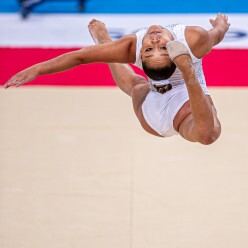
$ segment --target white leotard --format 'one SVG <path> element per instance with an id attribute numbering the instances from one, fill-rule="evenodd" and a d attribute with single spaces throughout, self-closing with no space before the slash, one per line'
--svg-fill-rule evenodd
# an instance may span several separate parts
<path id="1" fill-rule="evenodd" d="M 174 136 L 172 135 L 178 134 L 173 125 L 174 118 L 177 113 L 183 105 L 189 98 L 185 82 L 179 69 L 176 69 L 172 76 L 167 80 L 156 81 L 149 79 L 151 84 L 172 84 L 172 89 L 164 94 L 161 94 L 157 92 L 150 90 L 145 100 L 142 105 L 142 110 L 144 117 L 149 125 L 153 128 L 156 132 L 165 137 Z M 190 49 L 185 38 L 185 31 L 186 25 L 174 24 L 165 27 L 173 36 L 174 40 L 177 40 L 183 43 L 188 49 L 193 62 L 197 78 L 205 94 L 209 94 L 208 90 L 206 86 L 206 81 L 203 73 L 202 64 L 202 59 L 196 58 Z M 136 49 L 136 60 L 135 65 L 142 69 L 142 65 L 140 57 L 140 50 L 142 46 L 142 41 L 148 30 L 148 28 L 144 28 L 136 33 L 137 38 Z"/>
<path id="2" fill-rule="evenodd" d="M 205 94 L 209 94 L 208 90 L 206 86 L 206 82 L 203 71 L 202 66 L 202 59 L 200 59 L 196 58 L 189 47 L 187 42 L 185 38 L 185 30 L 186 26 L 185 25 L 177 24 L 173 24 L 165 27 L 173 36 L 174 40 L 180 41 L 182 43 L 187 47 L 190 53 L 190 55 L 192 59 L 196 74 L 198 80 L 201 85 L 203 90 Z M 174 87 L 185 83 L 181 73 L 178 68 L 177 68 L 171 77 L 167 80 L 155 81 L 151 79 L 148 80 L 152 83 L 161 84 L 166 84 L 169 82 Z M 144 28 L 142 29 L 136 33 L 137 40 L 136 45 L 136 62 L 133 64 L 142 69 L 142 62 L 140 58 L 140 50 L 142 46 L 142 41 L 148 30 L 148 28 Z"/>

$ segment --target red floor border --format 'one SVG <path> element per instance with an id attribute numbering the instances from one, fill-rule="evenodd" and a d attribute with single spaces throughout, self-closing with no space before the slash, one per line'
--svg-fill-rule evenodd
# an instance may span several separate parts
<path id="1" fill-rule="evenodd" d="M 215 49 L 203 59 L 203 66 L 208 86 L 248 86 L 248 62 L 246 58 L 248 55 L 248 49 Z M 66 72 L 50 75 L 42 76 L 27 85 L 40 85 L 63 86 L 114 86 L 115 84 L 107 65 L 99 63 L 95 64 L 83 65 Z M 64 53 L 78 49 L 78 48 L 65 49 L 59 48 L 0 48 L 0 85 L 3 85 L 12 75 L 25 68 L 34 64 L 54 57 Z M 136 72 L 142 75 L 145 75 L 138 68 L 134 68 Z"/>

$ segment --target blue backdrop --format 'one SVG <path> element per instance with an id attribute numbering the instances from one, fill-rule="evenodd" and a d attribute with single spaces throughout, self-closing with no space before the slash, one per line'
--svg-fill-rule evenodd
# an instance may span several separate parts
<path id="1" fill-rule="evenodd" d="M 85 13 L 215 13 L 219 12 L 228 13 L 248 13 L 248 0 L 178 0 L 171 1 L 159 0 L 122 0 L 124 1 L 116 0 L 87 0 L 86 4 Z M 79 11 L 77 7 L 78 1 L 76 0 L 47 0 L 35 8 L 34 12 L 43 13 L 75 13 Z M 18 0 L 0 0 L 0 12 L 11 13 L 19 11 Z"/>

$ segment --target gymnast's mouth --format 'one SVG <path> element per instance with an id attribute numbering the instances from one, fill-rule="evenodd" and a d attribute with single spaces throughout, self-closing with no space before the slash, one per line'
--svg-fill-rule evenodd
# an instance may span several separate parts
<path id="1" fill-rule="evenodd" d="M 148 34 L 157 34 L 162 32 L 160 31 L 153 31 Z"/>

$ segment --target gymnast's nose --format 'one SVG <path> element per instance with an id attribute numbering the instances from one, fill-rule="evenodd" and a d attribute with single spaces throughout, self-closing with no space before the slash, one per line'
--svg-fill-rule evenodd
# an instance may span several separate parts
<path id="1" fill-rule="evenodd" d="M 153 37 L 151 40 L 152 43 L 155 44 L 159 42 L 160 40 L 161 39 L 157 37 Z"/>
<path id="2" fill-rule="evenodd" d="M 159 33 L 155 32 L 153 32 L 150 36 L 151 41 L 154 43 L 156 43 L 160 41 L 160 39 L 161 35 Z"/>

